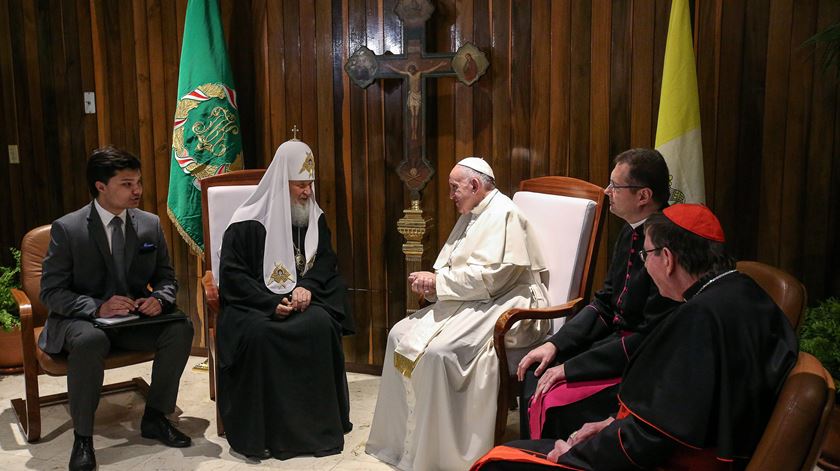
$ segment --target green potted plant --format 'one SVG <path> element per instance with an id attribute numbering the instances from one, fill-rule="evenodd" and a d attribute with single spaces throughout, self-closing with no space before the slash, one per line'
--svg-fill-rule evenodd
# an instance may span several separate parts
<path id="1" fill-rule="evenodd" d="M 835 384 L 839 386 L 838 379 L 840 375 L 840 299 L 832 297 L 823 301 L 816 306 L 807 310 L 800 334 L 800 348 L 818 358 L 823 365 L 835 379 Z"/>
<path id="2" fill-rule="evenodd" d="M 831 297 L 823 301 L 816 306 L 807 310 L 800 334 L 800 349 L 814 355 L 830 373 L 835 381 L 835 385 L 840 386 L 839 380 L 840 376 L 840 299 Z M 822 448 L 819 464 L 824 469 L 838 469 L 840 465 L 840 396 L 835 396 L 836 402 L 827 433 Z"/>
<path id="3" fill-rule="evenodd" d="M 11 288 L 20 288 L 20 251 L 11 247 L 11 252 L 15 261 L 14 266 L 0 266 L 0 372 L 5 373 L 19 372 L 22 364 L 22 356 L 20 326 L 20 320 L 18 314 L 17 305 L 11 293 Z"/>

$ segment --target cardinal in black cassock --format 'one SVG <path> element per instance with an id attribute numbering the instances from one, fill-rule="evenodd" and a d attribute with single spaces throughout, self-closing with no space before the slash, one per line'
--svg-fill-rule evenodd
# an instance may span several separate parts
<path id="1" fill-rule="evenodd" d="M 772 412 L 779 391 L 797 359 L 797 338 L 787 318 L 774 302 L 751 278 L 738 272 L 723 249 L 724 233 L 716 217 L 705 206 L 683 204 L 670 207 L 648 219 L 644 250 L 645 266 L 664 296 L 686 302 L 660 322 L 631 359 L 625 371 L 618 396 L 619 411 L 616 417 L 584 426 L 566 440 L 517 441 L 494 449 L 473 466 L 472 471 L 521 471 L 558 469 L 589 470 L 662 469 L 743 470 L 756 448 Z M 522 450 L 548 454 L 544 459 Z"/>
<path id="2" fill-rule="evenodd" d="M 220 257 L 220 294 L 222 310 L 218 330 L 219 366 L 218 389 L 219 409 L 231 449 L 249 457 L 286 459 L 301 454 L 323 456 L 340 453 L 344 444 L 343 436 L 353 428 L 349 418 L 349 400 L 341 336 L 353 333 L 353 322 L 346 298 L 346 285 L 337 270 L 337 258 L 331 246 L 331 236 L 324 217 L 314 198 L 314 156 L 306 144 L 295 139 L 281 145 L 254 194 L 237 209 L 224 235 Z"/>

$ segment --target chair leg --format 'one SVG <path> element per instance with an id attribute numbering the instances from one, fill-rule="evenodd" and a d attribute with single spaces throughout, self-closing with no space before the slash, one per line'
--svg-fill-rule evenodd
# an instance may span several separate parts
<path id="1" fill-rule="evenodd" d="M 211 400 L 215 401 L 214 407 L 215 406 L 217 425 L 217 432 L 218 436 L 224 436 L 225 434 L 222 418 L 220 414 L 218 401 L 216 397 L 217 385 L 217 381 L 215 359 L 212 351 L 211 350 L 208 356 L 209 360 L 209 371 L 210 375 L 209 379 L 210 385 L 210 394 Z"/>
<path id="2" fill-rule="evenodd" d="M 12 405 L 17 417 L 20 426 L 29 443 L 37 442 L 40 438 L 41 432 L 40 402 L 38 382 L 38 373 L 31 368 L 25 368 L 24 373 L 26 399 L 16 398 L 11 401 Z"/>
<path id="3" fill-rule="evenodd" d="M 494 445 L 501 445 L 503 438 L 506 429 L 509 403 L 509 393 L 510 389 L 507 374 L 503 371 L 500 375 L 500 380 L 499 391 L 497 401 L 497 407 L 494 437 Z"/>
<path id="4" fill-rule="evenodd" d="M 208 329 L 207 334 L 207 340 L 208 344 L 207 348 L 208 358 L 209 382 L 209 392 L 211 400 L 216 401 L 216 392 L 217 388 L 216 379 L 216 363 L 215 358 L 217 350 L 216 347 L 216 333 L 215 329 Z"/>
<path id="5" fill-rule="evenodd" d="M 209 393 L 211 401 L 216 401 L 216 387 L 215 360 L 213 354 L 213 352 L 208 349 L 208 359 L 209 381 Z"/>
<path id="6" fill-rule="evenodd" d="M 40 411 L 42 407 L 66 403 L 68 402 L 68 392 L 61 393 L 40 397 L 37 382 L 37 374 L 33 381 L 26 378 L 26 400 L 18 398 L 11 401 L 19 423 L 29 443 L 34 443 L 40 439 L 41 431 L 41 416 Z M 141 377 L 136 377 L 127 381 L 103 385 L 100 396 L 131 391 L 136 391 L 147 399 L 149 391 L 149 384 Z"/>

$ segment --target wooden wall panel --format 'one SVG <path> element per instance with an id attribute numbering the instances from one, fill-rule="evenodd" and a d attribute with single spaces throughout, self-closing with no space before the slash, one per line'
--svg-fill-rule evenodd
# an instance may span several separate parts
<path id="1" fill-rule="evenodd" d="M 655 38 L 655 2 L 632 1 L 632 16 L 629 53 L 633 56 L 629 60 L 630 86 L 630 147 L 637 147 L 650 146 L 650 142 L 655 136 L 655 110 L 653 106 L 653 97 L 654 93 L 652 77 L 656 75 L 653 67 Z"/>
<path id="2" fill-rule="evenodd" d="M 385 221 L 396 221 L 401 217 L 408 200 L 403 184 L 395 172 L 404 155 L 403 139 L 404 135 L 403 105 L 404 99 L 402 87 L 394 81 L 382 83 L 384 95 L 383 102 L 383 128 L 390 130 L 385 136 L 385 172 L 382 199 L 385 204 Z M 384 355 L 388 330 L 397 322 L 404 317 L 406 284 L 404 276 L 405 264 L 403 257 L 393 255 L 401 252 L 402 238 L 395 235 L 396 229 L 392 224 L 385 227 L 383 248 L 385 259 L 384 275 L 387 281 L 383 288 L 383 293 L 386 300 L 385 312 L 370 312 L 368 318 L 371 325 L 371 347 L 368 357 L 369 363 L 376 364 Z M 397 53 L 402 51 L 402 43 L 403 37 L 401 25 L 396 15 L 384 16 L 382 23 L 384 34 L 383 49 Z M 381 3 L 382 12 L 392 12 L 396 4 L 396 0 L 387 0 Z"/>
<path id="3" fill-rule="evenodd" d="M 18 135 L 17 108 L 15 88 L 15 72 L 13 68 L 13 35 L 11 29 L 9 8 L 5 5 L 0 10 L 0 85 L 0 107 L 4 112 L 0 113 L 0 156 L 7 157 L 8 145 L 15 145 L 19 143 Z M 6 255 L 7 247 L 18 246 L 17 234 L 24 234 L 24 225 L 22 211 L 14 209 L 21 205 L 20 197 L 21 193 L 21 169 L 19 164 L 4 164 L 8 161 L 4 158 L 0 167 L 0 224 L 4 230 L 0 232 L 0 259 L 7 263 L 12 258 Z"/>
<path id="4" fill-rule="evenodd" d="M 740 84 L 743 73 L 743 46 L 746 36 L 735 26 L 743 23 L 745 11 L 742 2 L 735 2 L 732 8 L 723 9 L 718 2 L 713 16 L 709 16 L 709 23 L 702 23 L 709 28 L 697 28 L 700 41 L 716 44 L 720 54 L 709 59 L 706 54 L 698 54 L 699 61 L 698 81 L 715 85 L 719 93 L 709 96 L 708 87 L 704 87 L 705 93 L 701 95 L 701 113 L 704 155 L 715 155 L 716 159 L 704 159 L 707 201 L 714 208 L 723 226 L 729 228 L 744 220 L 745 215 L 739 213 L 737 204 L 717 203 L 737 201 L 739 191 L 746 185 L 738 183 L 738 165 L 740 126 L 740 117 L 743 107 L 742 86 L 717 86 L 721 83 Z M 737 235 L 730 232 L 729 243 L 737 243 Z M 727 30 L 733 31 L 725 36 L 721 33 Z M 719 114 L 717 110 L 727 110 Z"/>
<path id="5" fill-rule="evenodd" d="M 570 171 L 570 125 L 572 120 L 571 115 L 571 87 L 572 55 L 570 46 L 571 42 L 571 2 L 551 2 L 550 24 L 555 25 L 550 31 L 549 103 L 548 126 L 551 132 L 548 133 L 549 143 L 549 156 L 548 175 L 568 175 Z"/>
<path id="6" fill-rule="evenodd" d="M 811 123 L 807 145 L 807 153 L 803 153 L 807 191 L 803 192 L 805 199 L 800 232 L 809 235 L 809 239 L 802 238 L 801 269 L 803 283 L 808 287 L 821 286 L 832 271 L 831 264 L 837 261 L 836 238 L 828 238 L 837 236 L 838 192 L 832 189 L 832 182 L 836 182 L 840 149 L 840 144 L 834 136 L 838 120 L 837 92 L 839 84 L 837 71 L 827 72 L 817 63 L 812 65 L 814 69 L 814 85 L 811 96 Z M 817 30 L 823 30 L 840 16 L 840 3 L 822 0 L 819 5 Z M 840 293 L 840 284 L 836 276 L 826 289 L 828 293 Z M 817 49 L 817 58 L 824 51 L 823 46 Z M 836 254 L 832 257 L 825 256 L 832 253 Z"/>
<path id="7" fill-rule="evenodd" d="M 423 194 L 422 208 L 432 220 L 423 261 L 429 267 L 457 217 L 448 196 L 448 170 L 461 156 L 482 155 L 493 164 L 500 190 L 510 194 L 522 179 L 546 174 L 575 176 L 606 185 L 613 155 L 629 147 L 652 146 L 655 133 L 670 0 L 434 0 L 437 10 L 427 25 L 427 51 L 453 51 L 469 40 L 485 52 L 491 62 L 487 74 L 470 88 L 451 78 L 429 80 L 426 106 L 427 152 L 436 172 Z M 221 0 L 225 33 L 238 90 L 246 167 L 265 167 L 294 124 L 316 153 L 318 169 L 317 199 L 326 212 L 358 324 L 358 335 L 345 339 L 346 359 L 358 368 L 381 365 L 388 329 L 403 316 L 405 289 L 402 240 L 394 225 L 409 201 L 395 170 L 403 157 L 403 90 L 400 80 L 382 80 L 363 91 L 350 82 L 342 67 L 355 48 L 366 45 L 377 53 L 402 53 L 402 28 L 394 10 L 397 0 Z M 800 46 L 812 34 L 840 20 L 840 8 L 834 0 L 713 0 L 695 2 L 695 34 L 708 204 L 719 214 L 734 254 L 780 266 L 804 280 L 812 301 L 840 293 L 840 252 L 837 246 L 840 174 L 837 71 L 823 71 L 813 48 Z M 177 98 L 178 68 L 187 0 L 90 0 L 0 1 L 0 149 L 4 158 L 0 171 L 0 260 L 8 262 L 7 246 L 16 245 L 25 232 L 87 202 L 83 166 L 91 149 L 109 142 L 126 148 L 142 158 L 146 187 L 143 208 L 165 215 L 170 163 L 171 120 Z M 182 289 L 177 301 L 202 324 L 197 261 L 163 217 Z M 598 267 L 602 274 L 620 221 L 610 216 Z M 83 115 L 81 98 L 84 91 L 97 91 L 97 114 Z M 19 145 L 21 164 L 6 164 L 7 145 Z"/>
<path id="8" fill-rule="evenodd" d="M 455 134 L 456 138 L 455 147 L 455 155 L 474 155 L 475 141 L 475 127 L 474 88 L 465 86 L 459 82 L 455 82 L 455 107 L 456 113 Z M 455 10 L 455 22 L 454 39 L 447 46 L 453 50 L 468 42 L 474 43 L 474 36 L 475 6 L 473 0 L 456 3 Z"/>
<path id="9" fill-rule="evenodd" d="M 768 53 L 765 71 L 764 117 L 762 134 L 764 150 L 780 150 L 785 148 L 786 130 L 786 119 L 788 102 L 785 98 L 789 92 L 791 33 L 791 22 L 793 15 L 793 0 L 781 0 L 772 3 L 770 7 L 767 43 Z M 759 207 L 758 226 L 763 228 L 765 235 L 758 240 L 757 257 L 764 260 L 777 260 L 780 248 L 781 216 L 780 210 L 783 194 L 781 190 L 785 157 L 783 152 L 765 152 L 761 161 L 760 174 L 760 191 L 763 196 Z M 769 54 L 770 50 L 776 51 L 776 54 Z"/>
<path id="10" fill-rule="evenodd" d="M 96 115 L 83 115 L 82 92 L 94 88 L 90 66 L 91 48 L 89 25 L 89 10 L 85 3 L 55 0 L 40 2 L 0 2 L 0 98 L 3 110 L 0 127 L 0 149 L 2 153 L 2 169 L 0 173 L 0 211 L 4 215 L 0 219 L 0 262 L 11 263 L 8 246 L 19 246 L 22 236 L 31 228 L 48 223 L 65 212 L 82 206 L 89 198 L 83 167 L 87 150 L 95 146 Z M 20 164 L 10 164 L 7 152 L 10 144 L 18 147 Z"/>
<path id="11" fill-rule="evenodd" d="M 472 137 L 472 154 L 490 157 L 492 146 L 492 128 L 491 123 L 493 119 L 492 110 L 492 81 L 486 76 L 470 88 L 472 103 Z M 487 44 L 490 40 L 492 28 L 492 1 L 487 1 L 473 2 L 472 9 L 474 18 L 472 22 L 473 29 L 471 42 L 475 44 Z"/>
<path id="12" fill-rule="evenodd" d="M 814 87 L 814 69 L 812 61 L 813 51 L 796 46 L 803 43 L 815 33 L 817 6 L 818 0 L 797 1 L 791 20 L 791 44 L 788 74 L 787 112 L 785 116 L 785 146 L 781 155 L 788 156 L 799 154 L 807 145 L 808 126 L 810 126 L 811 102 L 810 97 Z M 808 160 L 803 153 L 801 158 L 794 159 L 784 158 L 779 194 L 784 195 L 779 205 L 779 250 L 776 264 L 797 273 L 802 273 L 802 245 L 804 241 L 799 237 L 801 228 L 783 222 L 798 219 L 805 209 L 806 193 L 798 190 L 805 187 L 805 168 Z"/>
<path id="13" fill-rule="evenodd" d="M 550 85 L 551 75 L 551 36 L 550 32 L 551 10 L 551 0 L 535 1 L 532 6 L 531 17 L 531 79 L 528 123 L 545 123 L 550 121 L 551 89 Z M 549 126 L 535 126 L 530 126 L 529 147 L 531 148 L 528 171 L 528 175 L 548 175 L 551 162 L 549 148 Z"/>

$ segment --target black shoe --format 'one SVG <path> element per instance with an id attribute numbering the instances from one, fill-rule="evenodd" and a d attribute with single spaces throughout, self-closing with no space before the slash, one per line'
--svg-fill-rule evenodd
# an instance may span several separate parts
<path id="1" fill-rule="evenodd" d="M 96 461 L 92 441 L 92 437 L 86 437 L 75 435 L 75 438 L 71 454 L 69 465 L 69 471 L 93 471 L 96 467 Z"/>
<path id="2" fill-rule="evenodd" d="M 251 458 L 257 460 L 266 460 L 271 458 L 272 457 L 271 452 L 269 449 L 265 449 L 260 452 L 261 453 L 253 454 L 244 454 L 249 458 Z"/>
<path id="3" fill-rule="evenodd" d="M 156 439 L 168 446 L 179 448 L 191 446 L 191 440 L 192 439 L 175 428 L 164 415 L 160 414 L 150 415 L 152 414 L 144 414 L 141 423 L 141 437 Z"/>

